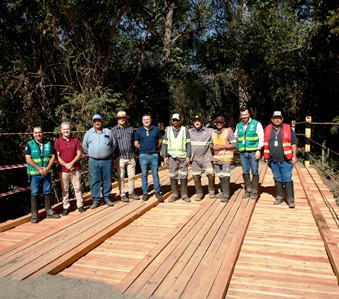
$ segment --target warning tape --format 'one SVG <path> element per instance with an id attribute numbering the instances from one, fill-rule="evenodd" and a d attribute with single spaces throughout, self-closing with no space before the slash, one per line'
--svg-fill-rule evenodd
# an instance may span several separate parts
<path id="1" fill-rule="evenodd" d="M 0 166 L 0 171 L 3 170 L 7 170 L 19 168 L 23 168 L 27 167 L 27 164 L 25 163 L 21 163 L 23 164 L 18 164 L 8 165 Z M 83 153 L 82 158 L 87 158 L 88 156 L 88 154 L 84 154 Z M 57 163 L 57 161 L 54 162 Z"/>
<path id="2" fill-rule="evenodd" d="M 11 132 L 6 133 L 0 132 L 0 136 L 18 135 L 32 135 L 32 132 L 23 132 L 9 133 Z M 53 134 L 58 135 L 62 133 L 60 132 L 43 132 L 43 134 Z M 71 133 L 83 133 L 87 131 L 85 131 L 71 131 Z"/>
<path id="3" fill-rule="evenodd" d="M 28 187 L 20 187 L 13 190 L 1 193 L 0 194 L 0 198 L 3 197 L 5 197 L 22 192 L 30 190 L 30 189 L 29 185 Z M 60 181 L 60 179 L 56 179 L 52 180 L 52 184 L 53 183 Z M 80 173 L 83 174 L 90 172 L 87 170 L 82 172 Z"/>
<path id="4" fill-rule="evenodd" d="M 24 164 L 18 164 L 8 165 L 0 166 L 0 170 L 6 170 L 11 169 L 22 168 L 26 167 L 26 163 L 22 163 Z"/>

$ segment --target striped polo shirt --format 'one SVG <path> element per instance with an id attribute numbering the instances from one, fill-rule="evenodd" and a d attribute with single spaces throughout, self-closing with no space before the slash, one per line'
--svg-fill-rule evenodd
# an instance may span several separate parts
<path id="1" fill-rule="evenodd" d="M 116 125 L 111 129 L 114 137 L 115 137 L 117 144 L 114 157 L 117 158 L 130 159 L 135 157 L 134 147 L 133 140 L 133 128 L 129 125 L 124 126 L 126 127 L 122 127 L 118 125 Z"/>

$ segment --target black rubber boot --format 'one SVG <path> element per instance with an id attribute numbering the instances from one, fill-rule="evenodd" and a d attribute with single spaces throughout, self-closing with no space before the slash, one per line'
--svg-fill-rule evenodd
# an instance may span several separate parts
<path id="1" fill-rule="evenodd" d="M 251 194 L 251 185 L 250 174 L 248 173 L 243 173 L 243 177 L 245 185 L 245 192 L 242 197 L 244 199 L 246 199 L 250 198 Z"/>
<path id="2" fill-rule="evenodd" d="M 46 195 L 45 196 L 45 202 L 46 218 L 49 218 L 56 219 L 60 218 L 60 215 L 55 213 L 54 212 L 51 208 L 51 198 L 50 194 Z"/>
<path id="3" fill-rule="evenodd" d="M 230 177 L 224 177 L 219 179 L 221 180 L 220 184 L 221 183 L 222 194 L 221 201 L 222 202 L 228 203 L 230 196 Z"/>
<path id="4" fill-rule="evenodd" d="M 208 180 L 208 186 L 209 196 L 211 199 L 216 198 L 215 191 L 215 176 L 210 174 L 208 176 L 207 174 Z"/>
<path id="5" fill-rule="evenodd" d="M 289 208 L 295 208 L 294 192 L 294 188 L 293 181 L 285 183 L 287 196 L 287 200 Z"/>
<path id="6" fill-rule="evenodd" d="M 258 195 L 257 196 L 258 189 L 259 179 L 259 175 L 253 175 L 252 179 L 251 192 L 250 198 L 254 200 L 256 200 Z"/>
<path id="7" fill-rule="evenodd" d="M 178 180 L 176 179 L 171 178 L 170 180 L 171 184 L 171 188 L 172 194 L 169 200 L 171 202 L 173 202 L 177 200 L 178 198 Z"/>
<path id="8" fill-rule="evenodd" d="M 31 199 L 31 223 L 38 223 L 39 221 L 38 215 L 38 211 L 37 207 L 38 197 L 32 196 Z"/>
<path id="9" fill-rule="evenodd" d="M 283 185 L 283 184 L 284 183 L 280 182 L 275 181 L 276 193 L 276 195 L 274 204 L 277 205 L 281 204 L 284 198 Z"/>
<path id="10" fill-rule="evenodd" d="M 203 198 L 204 197 L 201 183 L 201 176 L 199 175 L 193 175 L 194 182 L 195 186 L 196 194 L 196 199 L 194 200 L 198 201 L 201 201 Z"/>
<path id="11" fill-rule="evenodd" d="M 189 197 L 188 196 L 187 185 L 187 181 L 188 181 L 186 177 L 185 179 L 181 179 L 181 196 L 182 200 L 186 201 L 184 202 L 189 202 L 191 201 Z"/>

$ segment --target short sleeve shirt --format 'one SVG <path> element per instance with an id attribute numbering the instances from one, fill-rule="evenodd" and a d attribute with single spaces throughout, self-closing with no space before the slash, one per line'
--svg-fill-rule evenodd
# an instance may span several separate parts
<path id="1" fill-rule="evenodd" d="M 59 152 L 61 159 L 67 163 L 71 162 L 76 156 L 77 155 L 77 151 L 81 151 L 81 147 L 80 143 L 78 139 L 74 137 L 72 137 L 68 140 L 61 136 L 55 141 L 54 145 L 55 151 Z M 79 161 L 73 164 L 74 168 L 75 171 L 80 170 L 80 163 Z M 69 172 L 69 170 L 65 167 L 61 165 L 59 167 L 59 171 L 64 172 Z"/>
<path id="2" fill-rule="evenodd" d="M 157 143 L 162 137 L 161 133 L 158 127 L 157 126 L 151 125 L 150 129 L 148 130 L 144 127 L 140 127 L 136 132 L 134 136 L 134 141 L 139 141 L 140 145 L 139 150 L 139 154 L 148 154 L 157 153 Z"/>

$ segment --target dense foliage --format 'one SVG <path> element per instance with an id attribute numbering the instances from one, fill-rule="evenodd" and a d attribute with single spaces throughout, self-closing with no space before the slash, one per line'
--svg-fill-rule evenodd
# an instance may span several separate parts
<path id="1" fill-rule="evenodd" d="M 339 9 L 335 0 L 287 0 L 283 1 L 263 0 L 175 0 L 113 0 L 102 1 L 90 0 L 63 0 L 59 1 L 43 0 L 3 0 L 0 5 L 0 30 L 1 34 L 0 53 L 0 132 L 29 132 L 36 123 L 42 125 L 45 131 L 54 131 L 63 120 L 70 120 L 79 132 L 91 126 L 90 117 L 93 113 L 102 113 L 109 127 L 114 124 L 114 116 L 118 109 L 123 108 L 132 116 L 131 123 L 138 126 L 143 112 L 152 112 L 156 122 L 168 123 L 170 113 L 179 112 L 184 116 L 185 123 L 189 124 L 190 117 L 196 113 L 203 115 L 207 123 L 219 114 L 224 114 L 232 127 L 237 122 L 239 106 L 246 102 L 252 108 L 254 116 L 265 124 L 269 121 L 271 112 L 275 109 L 282 109 L 287 120 L 305 121 L 305 115 L 311 115 L 314 121 L 337 121 L 339 117 L 338 66 Z M 28 137 L 14 137 L 0 136 L 0 165 L 23 162 L 23 146 Z M 325 138 L 329 147 L 335 144 L 339 132 L 328 127 L 315 131 L 320 143 Z M 24 182 L 11 181 L 18 176 L 7 172 L 5 176 L 2 172 L 0 193 Z"/>

